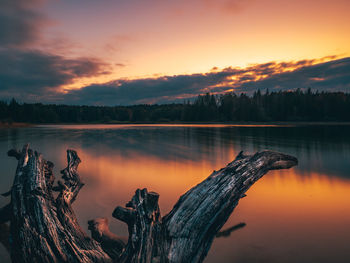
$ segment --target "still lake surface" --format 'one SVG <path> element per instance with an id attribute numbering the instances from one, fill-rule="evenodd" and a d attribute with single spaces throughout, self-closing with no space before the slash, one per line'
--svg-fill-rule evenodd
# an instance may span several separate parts
<path id="1" fill-rule="evenodd" d="M 170 211 L 179 196 L 204 179 L 214 170 L 218 170 L 234 159 L 241 149 L 250 154 L 265 149 L 275 150 L 296 156 L 299 160 L 299 165 L 289 170 L 271 171 L 253 186 L 247 193 L 247 197 L 242 199 L 223 229 L 241 222 L 247 223 L 245 227 L 234 232 L 228 237 L 216 238 L 206 259 L 205 263 L 258 262 L 278 262 L 293 263 L 297 262 L 340 263 L 350 262 L 350 126 L 300 125 L 270 126 L 187 125 L 47 125 L 24 128 L 0 129 L 0 167 L 2 168 L 0 182 L 0 192 L 6 192 L 11 187 L 17 163 L 15 159 L 7 157 L 6 152 L 12 148 L 20 148 L 27 142 L 31 143 L 31 148 L 43 153 L 45 159 L 54 162 L 56 177 L 62 168 L 66 167 L 66 148 L 76 149 L 82 161 L 79 168 L 81 177 L 86 184 L 80 193 L 74 207 L 81 225 L 87 230 L 87 220 L 102 216 L 109 217 L 111 230 L 120 235 L 127 235 L 127 227 L 110 216 L 116 205 L 124 205 L 131 197 L 136 189 L 145 187 L 160 194 L 160 207 L 163 215 Z M 9 262 L 9 257 L 1 245 L 0 252 L 1 262 Z M 0 197 L 1 207 L 8 202 L 8 198 Z"/>

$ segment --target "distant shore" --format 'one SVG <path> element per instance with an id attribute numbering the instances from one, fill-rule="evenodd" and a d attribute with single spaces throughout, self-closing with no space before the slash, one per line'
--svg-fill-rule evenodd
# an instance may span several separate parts
<path id="1" fill-rule="evenodd" d="M 35 125 L 37 124 L 26 123 L 20 122 L 7 123 L 9 122 L 0 122 L 0 128 L 16 128 L 29 127 Z"/>
<path id="2" fill-rule="evenodd" d="M 20 122 L 6 123 L 0 122 L 0 128 L 23 128 L 36 126 L 49 125 L 54 125 L 52 126 L 59 125 L 171 125 L 190 125 L 188 126 L 195 125 L 220 125 L 249 127 L 250 126 L 265 126 L 269 127 L 276 126 L 335 126 L 350 125 L 350 122 L 336 122 L 332 121 L 328 122 L 322 121 L 324 122 L 292 122 L 294 121 L 286 122 L 282 122 L 273 121 L 269 122 L 107 122 L 103 123 L 103 122 L 99 123 L 93 122 L 95 123 L 26 123 Z"/>

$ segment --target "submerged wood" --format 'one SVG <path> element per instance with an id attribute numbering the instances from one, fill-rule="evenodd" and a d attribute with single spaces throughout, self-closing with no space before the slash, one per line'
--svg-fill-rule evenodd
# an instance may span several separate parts
<path id="1" fill-rule="evenodd" d="M 10 203 L 0 210 L 0 225 L 10 224 L 10 231 L 5 232 L 0 241 L 10 250 L 12 262 L 75 262 L 79 263 L 96 262 L 128 262 L 139 263 L 162 262 L 167 263 L 184 262 L 201 263 L 207 254 L 214 239 L 246 191 L 259 179 L 270 170 L 279 169 L 287 169 L 297 164 L 297 158 L 277 152 L 264 151 L 251 155 L 245 155 L 241 152 L 236 158 L 224 168 L 214 172 L 205 180 L 185 193 L 166 216 L 162 218 L 158 204 L 159 195 L 146 189 L 138 189 L 125 207 L 117 206 L 113 213 L 113 217 L 128 224 L 129 236 L 126 240 L 112 233 L 108 227 L 108 221 L 102 217 L 88 222 L 92 238 L 88 237 L 78 224 L 72 205 L 83 185 L 77 171 L 80 160 L 75 150 L 67 150 L 68 167 L 61 171 L 63 179 L 56 182 L 52 170 L 53 164 L 25 145 L 21 151 L 12 150 L 7 153 L 19 160 L 13 185 L 10 191 L 11 197 Z M 59 192 L 55 198 L 54 191 Z"/>
<path id="2" fill-rule="evenodd" d="M 221 231 L 217 233 L 215 237 L 217 238 L 222 237 L 228 237 L 232 234 L 231 233 L 246 226 L 246 223 L 241 223 L 237 224 L 224 230 L 221 230 Z"/>

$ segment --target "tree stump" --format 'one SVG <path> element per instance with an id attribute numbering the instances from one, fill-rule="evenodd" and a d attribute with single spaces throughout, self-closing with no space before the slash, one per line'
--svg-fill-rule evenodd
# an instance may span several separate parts
<path id="1" fill-rule="evenodd" d="M 78 224 L 72 205 L 83 185 L 77 170 L 80 160 L 75 150 L 67 150 L 67 167 L 61 171 L 63 180 L 58 180 L 56 185 L 52 170 L 53 164 L 25 145 L 21 151 L 11 150 L 7 154 L 19 160 L 12 189 L 4 195 L 11 195 L 11 202 L 0 210 L 0 225 L 2 232 L 0 240 L 10 252 L 12 262 L 68 262 L 85 263 L 89 262 L 142 263 L 160 262 L 169 263 L 191 262 L 195 263 L 203 261 L 214 239 L 248 189 L 269 170 L 289 168 L 298 164 L 296 157 L 272 151 L 264 151 L 251 155 L 244 155 L 242 151 L 236 158 L 224 168 L 214 172 L 205 180 L 181 196 L 171 211 L 162 218 L 158 204 L 159 195 L 146 189 L 138 189 L 125 207 L 117 206 L 113 212 L 113 217 L 128 224 L 129 236 L 127 241 L 110 232 L 106 218 L 99 218 L 88 222 L 92 237 L 87 236 Z M 58 192 L 56 199 L 53 192 Z"/>

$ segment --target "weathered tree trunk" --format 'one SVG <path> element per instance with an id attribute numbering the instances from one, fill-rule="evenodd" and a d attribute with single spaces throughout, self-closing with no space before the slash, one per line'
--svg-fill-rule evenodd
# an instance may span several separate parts
<path id="1" fill-rule="evenodd" d="M 112 262 L 111 258 L 102 249 L 98 242 L 88 237 L 82 230 L 78 224 L 77 220 L 71 205 L 82 186 L 80 179 L 76 171 L 78 165 L 80 161 L 75 151 L 67 150 L 68 167 L 61 171 L 64 182 L 58 180 L 58 186 L 52 187 L 55 179 L 52 172 L 53 164 L 43 159 L 41 155 L 25 146 L 21 152 L 12 151 L 8 153 L 18 159 L 18 164 L 14 181 L 11 192 L 10 232 L 11 258 L 13 262 L 85 262 Z M 53 190 L 59 191 L 58 197 L 54 199 Z"/>
<path id="2" fill-rule="evenodd" d="M 129 236 L 127 242 L 109 231 L 107 219 L 99 218 L 88 222 L 92 237 L 88 237 L 79 226 L 71 205 L 74 201 L 83 185 L 77 172 L 80 160 L 75 151 L 67 150 L 68 167 L 61 171 L 63 181 L 54 186 L 55 179 L 52 172 L 53 164 L 43 159 L 41 155 L 25 146 L 21 152 L 13 150 L 9 151 L 9 155 L 18 158 L 18 165 L 13 186 L 11 190 L 11 203 L 0 210 L 0 226 L 6 227 L 5 223 L 9 221 L 11 230 L 7 239 L 2 237 L 0 241 L 4 243 L 10 251 L 13 262 L 136 262 L 142 263 L 157 262 L 202 262 L 206 255 L 215 237 L 249 187 L 270 170 L 289 168 L 297 164 L 297 158 L 285 154 L 269 151 L 260 152 L 253 155 L 245 155 L 241 152 L 235 160 L 219 171 L 215 171 L 205 180 L 191 189 L 181 197 L 167 216 L 161 217 L 158 202 L 159 195 L 146 189 L 136 190 L 135 194 L 125 207 L 118 206 L 113 213 L 114 217 L 128 224 Z M 57 198 L 53 196 L 53 191 L 59 191 Z M 245 224 L 241 225 L 228 230 L 230 232 Z"/>

